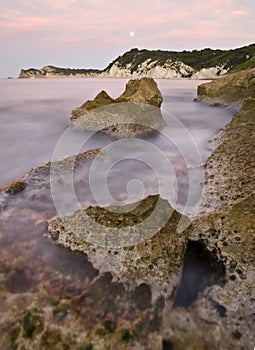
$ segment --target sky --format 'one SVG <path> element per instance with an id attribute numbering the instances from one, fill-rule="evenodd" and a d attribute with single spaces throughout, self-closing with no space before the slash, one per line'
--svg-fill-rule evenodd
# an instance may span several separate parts
<path id="1" fill-rule="evenodd" d="M 0 0 L 0 77 L 17 76 L 22 68 L 26 69 L 31 67 L 40 68 L 46 65 L 52 65 L 61 67 L 88 68 L 104 68 L 118 56 L 134 47 L 152 49 L 177 50 L 177 51 L 208 48 L 215 48 L 226 49 L 239 47 L 253 43 L 255 36 L 255 0 L 249 0 L 104 0 Z"/>

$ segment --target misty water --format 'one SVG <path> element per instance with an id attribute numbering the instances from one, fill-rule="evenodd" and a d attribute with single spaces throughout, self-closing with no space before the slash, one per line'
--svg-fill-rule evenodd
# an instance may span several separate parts
<path id="1" fill-rule="evenodd" d="M 84 163 L 73 175 L 76 193 L 79 203 L 84 207 L 94 203 L 102 205 L 131 202 L 143 198 L 148 194 L 159 193 L 177 209 L 188 214 L 195 215 L 194 209 L 200 202 L 203 180 L 203 163 L 213 151 L 213 140 L 231 118 L 231 114 L 225 109 L 211 107 L 193 101 L 197 86 L 202 81 L 180 80 L 157 80 L 163 95 L 162 113 L 166 124 L 146 137 L 133 139 L 117 140 L 100 133 L 94 135 L 89 139 L 89 132 L 74 132 L 68 127 L 71 110 L 88 99 L 92 99 L 103 88 L 113 97 L 120 95 L 124 89 L 127 80 L 117 79 L 78 79 L 50 80 L 0 80 L 1 95 L 0 106 L 1 127 L 0 132 L 1 147 L 0 152 L 1 172 L 0 185 L 4 185 L 26 174 L 30 169 L 43 164 L 54 158 L 60 143 L 68 134 L 67 142 L 60 148 L 62 156 L 72 154 L 77 145 L 80 151 L 104 146 L 103 157 Z M 70 185 L 67 180 L 69 173 L 60 172 L 60 177 L 56 179 L 60 186 L 55 193 L 50 185 L 47 167 L 34 171 L 24 190 L 14 195 L 0 192 L 1 217 L 0 222 L 0 255 L 1 275 L 0 292 L 1 296 L 0 311 L 4 319 L 21 319 L 21 314 L 30 309 L 53 310 L 54 299 L 67 300 L 78 297 L 90 289 L 99 273 L 86 256 L 54 244 L 48 233 L 48 220 L 57 215 L 71 212 L 75 209 L 70 204 Z M 99 298 L 111 309 L 113 304 L 107 281 L 102 280 L 102 284 L 93 289 L 92 307 L 86 305 L 86 310 L 94 310 Z M 98 319 L 91 314 L 90 323 L 98 323 Z M 61 203 L 61 210 L 55 203 Z M 184 279 L 184 287 L 189 282 Z M 147 229 L 144 233 L 146 239 Z"/>
<path id="2" fill-rule="evenodd" d="M 92 173 L 83 173 L 76 176 L 83 176 L 86 185 L 79 190 L 79 200 L 86 206 L 92 203 L 103 205 L 134 201 L 153 193 L 161 193 L 162 198 L 167 198 L 174 207 L 182 210 L 189 197 L 194 198 L 188 205 L 193 206 L 198 202 L 201 195 L 203 179 L 203 169 L 202 164 L 210 155 L 215 147 L 213 142 L 219 131 L 232 119 L 229 110 L 219 107 L 213 107 L 192 101 L 196 96 L 196 88 L 202 81 L 186 80 L 156 80 L 163 96 L 163 102 L 161 109 L 166 125 L 160 128 L 152 134 L 145 138 L 121 140 L 113 139 L 101 133 L 96 134 L 89 138 L 89 134 L 83 133 L 84 141 L 78 150 L 83 151 L 95 148 L 105 148 L 107 156 L 104 162 L 92 169 Z M 79 106 L 88 99 L 93 99 L 99 91 L 106 90 L 109 95 L 115 98 L 123 92 L 127 79 L 31 79 L 29 80 L 0 80 L 1 95 L 0 110 L 1 125 L 0 134 L 1 145 L 0 154 L 0 160 L 2 167 L 0 185 L 4 185 L 15 179 L 24 175 L 32 168 L 45 163 L 52 158 L 58 142 L 68 127 L 72 109 Z M 72 147 L 80 137 L 80 133 L 72 131 L 72 137 L 65 150 L 65 155 L 73 154 Z M 91 189 L 86 179 L 90 175 Z"/>

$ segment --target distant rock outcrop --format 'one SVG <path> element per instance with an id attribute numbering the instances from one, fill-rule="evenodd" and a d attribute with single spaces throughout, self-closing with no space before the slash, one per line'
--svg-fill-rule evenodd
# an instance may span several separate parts
<path id="1" fill-rule="evenodd" d="M 63 68 L 51 66 L 46 66 L 40 69 L 31 68 L 26 70 L 22 69 L 20 73 L 19 78 L 72 78 L 77 78 L 96 77 L 100 72 L 100 70 L 88 69 L 79 69 Z"/>
<path id="2" fill-rule="evenodd" d="M 150 131 L 154 127 L 164 122 L 159 108 L 162 102 L 162 95 L 157 86 L 156 82 L 150 78 L 143 78 L 139 80 L 131 80 L 127 83 L 126 88 L 121 96 L 114 100 L 105 91 L 101 91 L 93 100 L 88 100 L 81 106 L 72 111 L 71 122 L 75 129 L 81 130 L 102 131 L 118 137 L 125 137 L 132 136 Z"/>

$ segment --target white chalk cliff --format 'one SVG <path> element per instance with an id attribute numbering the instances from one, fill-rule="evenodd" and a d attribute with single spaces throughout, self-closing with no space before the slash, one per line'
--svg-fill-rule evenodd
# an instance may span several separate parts
<path id="1" fill-rule="evenodd" d="M 207 68 L 203 68 L 198 71 L 180 61 L 174 61 L 168 60 L 162 65 L 158 65 L 158 61 L 152 61 L 149 59 L 139 65 L 137 70 L 133 71 L 130 63 L 123 67 L 115 63 L 110 67 L 110 69 L 98 75 L 99 77 L 116 78 L 129 78 L 148 77 L 156 79 L 177 79 L 181 78 L 202 79 L 213 79 L 217 77 L 227 73 L 229 69 L 226 69 L 222 66 L 218 66 Z"/>

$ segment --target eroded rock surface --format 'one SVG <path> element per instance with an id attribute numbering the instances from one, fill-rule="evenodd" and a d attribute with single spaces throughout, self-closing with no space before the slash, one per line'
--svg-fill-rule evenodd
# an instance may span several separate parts
<path id="1" fill-rule="evenodd" d="M 164 123 L 159 107 L 161 106 L 162 100 L 162 96 L 155 81 L 149 77 L 136 80 L 131 80 L 127 83 L 126 88 L 121 96 L 114 100 L 103 90 L 96 96 L 94 100 L 85 102 L 82 106 L 73 110 L 72 113 L 71 122 L 75 129 L 81 130 L 102 131 L 118 137 L 124 137 L 133 136 L 151 131 L 152 128 Z"/>
<path id="2" fill-rule="evenodd" d="M 197 95 L 198 101 L 203 101 L 208 102 L 214 104 L 220 103 L 221 104 L 233 104 L 238 108 L 246 98 L 251 97 L 255 97 L 255 69 L 250 69 L 231 74 L 225 76 L 215 80 L 210 83 L 206 83 L 198 86 Z"/>
<path id="3" fill-rule="evenodd" d="M 248 197 L 250 194 L 255 192 L 255 183 L 254 179 L 255 169 L 255 122 L 254 118 L 255 112 L 255 98 L 247 98 L 244 102 L 240 111 L 234 116 L 232 120 L 221 134 L 220 138 L 218 139 L 219 145 L 207 161 L 205 167 L 206 181 L 203 193 L 202 206 L 205 211 L 218 210 L 230 206 L 236 202 Z"/>
<path id="4" fill-rule="evenodd" d="M 77 108 L 72 111 L 72 115 L 71 120 L 73 120 L 80 117 L 81 116 L 92 110 L 106 105 L 111 104 L 115 102 L 103 89 L 93 100 L 89 100 L 84 103 L 84 104 Z"/>
<path id="5" fill-rule="evenodd" d="M 218 147 L 206 163 L 207 181 L 204 192 L 203 205 L 204 212 L 183 231 L 178 230 L 183 217 L 157 196 L 150 196 L 136 206 L 114 207 L 103 208 L 92 206 L 85 210 L 79 210 L 63 218 L 52 218 L 56 213 L 50 200 L 50 175 L 51 163 L 33 170 L 21 180 L 27 185 L 20 191 L 5 191 L 1 193 L 2 216 L 0 224 L 0 345 L 1 349 L 53 349 L 96 350 L 127 349 L 156 350 L 169 349 L 180 350 L 253 349 L 255 341 L 254 329 L 255 319 L 255 216 L 254 165 L 254 98 L 245 99 L 240 111 L 233 119 L 221 135 Z M 74 165 L 74 172 L 82 165 L 101 153 L 100 149 L 81 154 L 75 163 L 73 156 L 59 161 L 56 179 L 64 189 L 66 169 Z M 116 243 L 113 228 L 127 229 L 123 247 Z M 136 239 L 132 241 L 135 228 L 152 216 L 153 220 L 145 229 L 138 229 Z M 154 208 L 159 200 L 162 205 L 159 211 Z M 156 231 L 151 236 L 150 228 Z M 153 218 L 154 210 L 158 214 Z"/>
<path id="6" fill-rule="evenodd" d="M 167 202 L 158 196 L 149 196 L 141 202 L 136 204 L 133 209 L 128 205 L 123 207 L 127 213 L 114 212 L 114 207 L 103 208 L 97 207 L 90 207 L 84 211 L 80 210 L 68 217 L 53 219 L 49 225 L 49 231 L 56 242 L 66 247 L 86 253 L 96 268 L 103 272 L 111 272 L 116 279 L 135 285 L 137 281 L 147 283 L 156 288 L 155 292 L 158 296 L 166 288 L 166 281 L 170 273 L 177 273 L 181 265 L 186 243 L 185 233 L 178 232 L 178 226 L 185 217 L 173 210 Z"/>
<path id="7" fill-rule="evenodd" d="M 146 77 L 136 80 L 130 80 L 127 84 L 125 90 L 122 95 L 119 96 L 116 100 L 116 102 L 131 102 L 144 103 L 152 105 L 156 107 L 160 107 L 163 100 L 162 95 L 158 88 L 156 82 L 151 78 L 147 78 Z"/>

